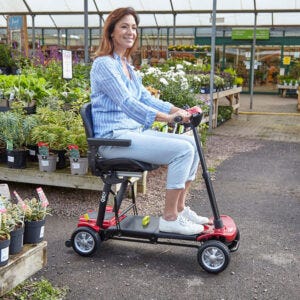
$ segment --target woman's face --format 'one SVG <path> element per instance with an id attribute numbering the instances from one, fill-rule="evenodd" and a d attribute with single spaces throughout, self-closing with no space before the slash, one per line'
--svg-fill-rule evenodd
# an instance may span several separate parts
<path id="1" fill-rule="evenodd" d="M 119 54 L 123 54 L 126 50 L 126 49 L 131 48 L 134 44 L 135 40 L 137 36 L 137 26 L 134 17 L 131 15 L 125 15 L 121 20 L 116 23 L 114 30 L 111 36 L 114 44 L 114 51 Z"/>

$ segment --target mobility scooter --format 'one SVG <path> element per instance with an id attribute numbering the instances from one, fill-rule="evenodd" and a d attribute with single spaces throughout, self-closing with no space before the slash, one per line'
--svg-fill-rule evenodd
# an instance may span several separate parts
<path id="1" fill-rule="evenodd" d="M 130 145 L 130 140 L 94 138 L 91 111 L 91 103 L 86 103 L 81 110 L 81 115 L 84 123 L 89 149 L 89 164 L 92 174 L 100 177 L 104 185 L 99 201 L 99 207 L 97 211 L 88 211 L 79 217 L 79 222 L 70 239 L 65 242 L 67 247 L 72 247 L 76 253 L 82 256 L 90 256 L 99 248 L 102 242 L 112 239 L 135 242 L 142 242 L 156 244 L 163 244 L 188 247 L 194 247 L 198 249 L 197 260 L 201 267 L 209 273 L 219 273 L 226 269 L 230 260 L 230 253 L 238 250 L 240 237 L 239 230 L 231 217 L 219 214 L 216 199 L 211 180 L 206 164 L 197 129 L 202 119 L 202 111 L 196 107 L 189 110 L 192 114 L 189 126 L 193 132 L 202 167 L 203 175 L 207 190 L 212 211 L 211 224 L 204 225 L 204 231 L 196 235 L 188 235 L 160 232 L 158 228 L 159 222 L 159 217 L 138 215 L 135 199 L 134 187 L 130 179 L 134 177 L 141 177 L 143 172 L 154 170 L 160 166 L 125 158 L 107 159 L 98 156 L 98 147 L 104 145 L 125 147 Z M 122 201 L 131 185 L 132 202 L 121 212 L 120 208 Z M 120 186 L 117 193 L 113 191 L 112 186 L 118 184 Z M 108 205 L 109 195 L 113 195 L 113 205 Z M 173 120 L 177 122 L 181 120 Z"/>

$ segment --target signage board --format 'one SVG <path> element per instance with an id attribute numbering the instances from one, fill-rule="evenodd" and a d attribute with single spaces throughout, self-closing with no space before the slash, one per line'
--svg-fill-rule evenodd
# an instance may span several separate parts
<path id="1" fill-rule="evenodd" d="M 8 24 L 9 30 L 21 30 L 23 25 L 23 16 L 10 16 L 8 20 Z"/>
<path id="2" fill-rule="evenodd" d="M 284 57 L 283 58 L 283 65 L 290 65 L 291 59 L 291 57 L 290 56 L 286 56 Z"/>
<path id="3" fill-rule="evenodd" d="M 247 29 L 241 28 L 243 29 L 233 28 L 232 31 L 232 39 L 235 40 L 249 40 L 253 39 L 254 35 L 254 29 Z M 256 29 L 256 39 L 261 40 L 266 40 L 270 38 L 270 30 L 268 29 Z"/>
<path id="4" fill-rule="evenodd" d="M 62 77 L 65 79 L 72 79 L 72 51 L 66 50 L 62 50 L 62 66 L 63 72 Z"/>

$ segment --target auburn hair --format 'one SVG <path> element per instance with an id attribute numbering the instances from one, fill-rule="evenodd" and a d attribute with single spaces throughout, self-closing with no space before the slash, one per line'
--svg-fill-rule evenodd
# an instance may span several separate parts
<path id="1" fill-rule="evenodd" d="M 134 17 L 137 27 L 139 24 L 139 17 L 136 12 L 132 7 L 127 7 L 121 8 L 116 9 L 109 14 L 105 22 L 103 29 L 103 33 L 102 40 L 100 40 L 100 44 L 98 48 L 95 52 L 93 56 L 95 58 L 101 56 L 109 55 L 113 55 L 114 50 L 114 46 L 113 41 L 111 36 L 115 28 L 116 23 L 120 21 L 124 16 L 131 15 Z M 138 32 L 134 43 L 132 47 L 127 49 L 125 53 L 126 59 L 129 59 L 131 55 L 136 49 L 138 45 Z"/>

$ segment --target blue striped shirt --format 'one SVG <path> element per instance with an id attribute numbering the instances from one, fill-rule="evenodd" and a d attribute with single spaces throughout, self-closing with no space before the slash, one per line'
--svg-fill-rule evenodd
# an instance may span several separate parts
<path id="1" fill-rule="evenodd" d="M 165 102 L 154 97 L 143 87 L 141 79 L 134 71 L 132 67 L 127 62 L 131 80 L 123 73 L 121 58 L 114 53 L 114 57 L 108 56 L 97 57 L 93 63 L 90 76 L 91 80 L 91 93 L 92 113 L 94 132 L 95 137 L 112 137 L 115 130 L 138 130 L 141 128 L 146 129 L 150 128 L 155 119 L 157 112 L 169 113 L 173 104 Z"/>

